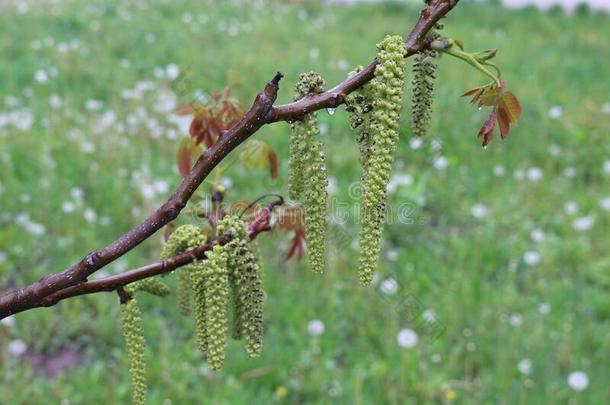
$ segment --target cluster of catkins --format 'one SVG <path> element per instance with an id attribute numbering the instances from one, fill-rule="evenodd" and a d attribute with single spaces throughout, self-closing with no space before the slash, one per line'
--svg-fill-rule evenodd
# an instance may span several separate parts
<path id="1" fill-rule="evenodd" d="M 234 339 L 244 339 L 246 350 L 250 357 L 255 357 L 261 354 L 263 337 L 263 294 L 261 273 L 256 252 L 249 240 L 246 227 L 243 221 L 234 215 L 225 215 L 218 225 L 218 233 L 222 235 L 228 233 L 232 235 L 232 239 L 224 245 L 216 245 L 206 253 L 206 260 L 197 261 L 178 270 L 178 300 L 181 311 L 185 312 L 191 308 L 191 297 L 195 312 L 196 336 L 199 349 L 205 354 L 208 362 L 213 369 L 217 370 L 223 367 L 226 356 L 227 339 L 229 327 L 229 306 L 233 307 L 232 335 Z M 184 225 L 172 233 L 162 253 L 162 258 L 170 257 L 205 243 L 206 238 L 200 228 L 192 225 Z M 180 276 L 185 279 L 180 283 Z"/>
<path id="2" fill-rule="evenodd" d="M 320 132 L 317 124 L 316 113 L 312 112 L 304 116 L 302 120 L 292 123 L 292 132 L 290 150 L 288 196 L 294 200 L 303 199 L 305 211 L 305 224 L 307 232 L 308 254 L 312 270 L 317 273 L 323 272 L 325 267 L 326 223 L 327 208 L 328 202 L 327 191 L 328 181 L 323 144 L 319 137 Z M 301 74 L 295 90 L 295 100 L 298 100 L 311 93 L 318 94 L 324 90 L 324 82 L 321 76 L 314 72 Z"/>
<path id="3" fill-rule="evenodd" d="M 194 309 L 198 348 L 204 353 L 211 368 L 216 370 L 221 369 L 225 361 L 229 326 L 230 307 L 232 307 L 232 337 L 237 340 L 243 339 L 247 354 L 252 358 L 261 355 L 263 343 L 263 305 L 264 295 L 257 248 L 249 239 L 246 224 L 235 215 L 225 215 L 218 225 L 218 234 L 231 236 L 230 241 L 223 245 L 216 245 L 206 253 L 206 259 L 196 261 L 177 270 L 177 299 L 180 311 L 188 315 Z M 128 285 L 124 288 L 127 297 L 121 305 L 121 318 L 129 362 L 132 387 L 132 400 L 134 404 L 145 404 L 147 385 L 146 381 L 145 344 L 140 310 L 134 293 L 141 291 L 164 297 L 170 294 L 169 288 L 156 278 L 148 278 Z M 183 225 L 175 230 L 170 236 L 162 251 L 161 258 L 166 259 L 205 244 L 208 239 L 203 229 L 193 225 Z"/>
<path id="4" fill-rule="evenodd" d="M 359 272 L 361 284 L 369 284 L 378 262 L 382 230 L 386 212 L 386 191 L 398 141 L 400 113 L 404 88 L 405 62 L 404 58 L 406 51 L 403 40 L 400 36 L 387 36 L 377 47 L 377 64 L 374 78 L 360 89 L 347 96 L 346 103 L 352 128 L 359 128 L 360 161 L 362 168 L 361 187 L 362 191 Z M 292 124 L 289 170 L 289 198 L 294 199 L 304 198 L 309 257 L 312 269 L 317 272 L 324 269 L 325 222 L 327 203 L 326 189 L 327 179 L 322 142 L 317 139 L 319 132 L 314 113 L 309 113 L 301 120 Z M 413 84 L 413 132 L 423 136 L 430 119 L 436 61 L 434 51 L 424 50 L 416 55 Z M 323 89 L 323 80 L 318 74 L 312 72 L 301 75 L 296 88 L 295 101 L 311 93 L 320 93 Z M 353 74 L 363 69 L 359 67 Z"/>

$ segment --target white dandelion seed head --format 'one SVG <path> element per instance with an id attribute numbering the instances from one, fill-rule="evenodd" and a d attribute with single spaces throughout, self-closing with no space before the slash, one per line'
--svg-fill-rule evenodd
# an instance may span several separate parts
<path id="1" fill-rule="evenodd" d="M 447 168 L 448 164 L 448 159 L 443 156 L 439 156 L 434 160 L 433 165 L 437 170 L 443 170 Z"/>
<path id="2" fill-rule="evenodd" d="M 7 349 L 9 355 L 14 357 L 18 357 L 24 354 L 27 350 L 27 345 L 23 340 L 17 339 L 9 342 Z"/>
<path id="3" fill-rule="evenodd" d="M 409 140 L 409 144 L 411 148 L 411 149 L 415 150 L 420 149 L 423 144 L 423 140 L 419 137 L 414 137 Z"/>
<path id="4" fill-rule="evenodd" d="M 390 277 L 385 279 L 381 282 L 381 284 L 380 288 L 383 293 L 387 295 L 392 295 L 396 293 L 398 288 L 398 284 L 396 280 Z"/>
<path id="5" fill-rule="evenodd" d="M 552 119 L 558 119 L 562 117 L 563 115 L 563 108 L 560 106 L 553 106 L 549 109 L 548 114 L 548 116 Z"/>
<path id="6" fill-rule="evenodd" d="M 63 103 L 61 98 L 59 95 L 55 94 L 54 94 L 49 97 L 49 104 L 52 108 L 56 109 L 61 107 Z"/>
<path id="7" fill-rule="evenodd" d="M 398 258 L 398 251 L 393 249 L 386 252 L 386 258 L 390 261 L 395 262 Z"/>
<path id="8" fill-rule="evenodd" d="M 433 151 L 437 151 L 441 149 L 442 147 L 442 142 L 438 139 L 433 139 L 430 143 L 430 149 Z"/>
<path id="9" fill-rule="evenodd" d="M 413 348 L 417 344 L 418 338 L 417 333 L 411 329 L 406 328 L 399 331 L 396 338 L 398 345 L 403 348 Z"/>
<path id="10" fill-rule="evenodd" d="M 573 390 L 577 391 L 581 391 L 585 390 L 588 386 L 589 382 L 588 376 L 585 372 L 581 371 L 575 371 L 570 373 L 567 380 L 568 384 Z"/>
<path id="11" fill-rule="evenodd" d="M 35 81 L 41 84 L 47 83 L 49 78 L 47 72 L 43 70 L 39 70 L 35 72 L 34 77 Z"/>
<path id="12" fill-rule="evenodd" d="M 531 240 L 538 243 L 544 241 L 546 236 L 545 235 L 544 231 L 542 229 L 536 228 L 531 231 L 530 236 Z"/>
<path id="13" fill-rule="evenodd" d="M 497 166 L 494 166 L 493 171 L 494 175 L 498 177 L 504 176 L 506 172 L 506 170 L 503 166 L 499 165 L 495 165 Z"/>
<path id="14" fill-rule="evenodd" d="M 580 232 L 585 231 L 591 229 L 594 224 L 594 217 L 590 215 L 591 216 L 587 216 L 576 218 L 572 223 L 572 225 L 573 229 Z"/>
<path id="15" fill-rule="evenodd" d="M 561 149 L 558 145 L 554 144 L 551 144 L 549 147 L 549 154 L 550 154 L 555 157 L 560 155 L 561 153 Z"/>
<path id="16" fill-rule="evenodd" d="M 97 218 L 97 215 L 95 211 L 90 208 L 86 208 L 83 214 L 84 219 L 88 222 L 90 223 L 94 222 Z"/>
<path id="17" fill-rule="evenodd" d="M 573 215 L 578 212 L 579 208 L 578 204 L 576 202 L 572 201 L 569 201 L 564 204 L 564 212 L 569 215 Z"/>
<path id="18" fill-rule="evenodd" d="M 486 205 L 480 204 L 475 204 L 471 209 L 471 213 L 475 218 L 480 219 L 487 217 L 489 214 L 489 209 Z"/>
<path id="19" fill-rule="evenodd" d="M 575 168 L 573 167 L 566 167 L 563 172 L 565 177 L 571 178 L 575 177 L 577 172 Z"/>
<path id="20" fill-rule="evenodd" d="M 525 177 L 525 171 L 522 169 L 516 169 L 513 174 L 515 179 L 519 180 L 523 180 Z"/>
<path id="21" fill-rule="evenodd" d="M 523 374 L 530 374 L 532 370 L 532 363 L 530 359 L 526 358 L 524 358 L 518 362 L 517 367 L 518 371 Z"/>
<path id="22" fill-rule="evenodd" d="M 528 251 L 524 253 L 523 258 L 524 261 L 527 265 L 532 266 L 539 264 L 541 257 L 540 253 L 536 251 Z"/>
<path id="23" fill-rule="evenodd" d="M 606 175 L 610 175 L 610 160 L 606 160 L 603 164 L 603 171 Z"/>
<path id="24" fill-rule="evenodd" d="M 427 309 L 423 312 L 422 316 L 425 321 L 431 323 L 435 322 L 437 319 L 437 317 L 435 311 L 432 309 Z"/>
<path id="25" fill-rule="evenodd" d="M 537 167 L 532 167 L 527 170 L 527 178 L 531 181 L 538 181 L 543 177 L 543 173 L 541 169 Z"/>
<path id="26" fill-rule="evenodd" d="M 523 319 L 521 314 L 517 313 L 514 313 L 510 315 L 509 319 L 509 323 L 513 326 L 517 327 L 521 325 Z"/>
<path id="27" fill-rule="evenodd" d="M 308 333 L 313 336 L 319 336 L 323 334 L 325 330 L 325 326 L 323 322 L 320 320 L 315 319 L 317 320 L 313 320 L 309 321 L 307 328 L 308 329 Z"/>
<path id="28" fill-rule="evenodd" d="M 538 312 L 543 315 L 547 315 L 550 313 L 551 309 L 551 307 L 549 303 L 541 303 L 538 307 Z"/>
<path id="29" fill-rule="evenodd" d="M 180 70 L 177 64 L 171 63 L 173 64 L 170 64 L 166 67 L 165 72 L 166 77 L 170 80 L 174 80 L 178 78 L 180 74 Z"/>

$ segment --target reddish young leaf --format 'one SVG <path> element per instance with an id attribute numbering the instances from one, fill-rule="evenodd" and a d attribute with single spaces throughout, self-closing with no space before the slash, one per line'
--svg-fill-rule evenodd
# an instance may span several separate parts
<path id="1" fill-rule="evenodd" d="M 290 260 L 294 255 L 296 252 L 297 254 L 296 258 L 300 261 L 303 257 L 304 249 L 306 241 L 305 240 L 305 231 L 299 231 L 294 234 L 291 240 L 290 244 L 290 248 L 288 253 L 285 258 L 286 261 Z"/>
<path id="2" fill-rule="evenodd" d="M 277 179 L 279 162 L 277 155 L 270 146 L 260 140 L 252 139 L 244 143 L 240 156 L 242 161 L 245 166 L 249 168 L 263 168 L 268 167 L 272 178 Z"/>
<path id="3" fill-rule="evenodd" d="M 508 135 L 510 131 L 510 120 L 506 111 L 503 107 L 499 107 L 498 112 L 497 119 L 500 131 L 501 137 L 503 139 L 505 139 Z"/>
<path id="4" fill-rule="evenodd" d="M 193 163 L 193 159 L 195 155 L 199 155 L 201 152 L 201 150 L 190 137 L 183 137 L 180 141 L 177 156 L 177 165 L 179 173 L 184 177 L 189 173 L 192 167 Z"/>
<path id="5" fill-rule="evenodd" d="M 497 115 L 496 107 L 494 108 L 485 122 L 481 128 L 479 132 L 478 137 L 483 137 L 483 142 L 482 146 L 485 147 L 488 145 L 492 138 L 496 123 Z"/>
<path id="6" fill-rule="evenodd" d="M 504 92 L 502 98 L 502 103 L 505 108 L 511 123 L 516 123 L 520 117 L 522 110 L 520 103 L 516 96 L 510 92 Z"/>
<path id="7" fill-rule="evenodd" d="M 177 115 L 188 115 L 195 114 L 196 110 L 193 104 L 185 104 L 178 106 L 175 111 L 176 116 Z"/>
<path id="8" fill-rule="evenodd" d="M 189 130 L 189 135 L 194 138 L 197 138 L 202 128 L 203 122 L 201 118 L 197 116 L 195 116 L 192 121 Z"/>
<path id="9" fill-rule="evenodd" d="M 497 87 L 489 87 L 484 89 L 482 93 L 478 96 L 478 102 L 479 107 L 486 106 L 497 106 L 501 98 L 501 89 Z"/>
<path id="10" fill-rule="evenodd" d="M 278 175 L 278 171 L 279 161 L 276 152 L 269 148 L 267 155 L 268 159 L 269 166 L 271 178 L 274 180 L 277 179 Z"/>
<path id="11" fill-rule="evenodd" d="M 175 227 L 174 223 L 172 222 L 168 223 L 163 229 L 163 238 L 166 243 L 169 239 L 169 238 Z"/>

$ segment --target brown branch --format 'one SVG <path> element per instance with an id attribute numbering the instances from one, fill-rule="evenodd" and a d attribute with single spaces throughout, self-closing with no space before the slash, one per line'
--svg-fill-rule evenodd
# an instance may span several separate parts
<path id="1" fill-rule="evenodd" d="M 175 219 L 199 186 L 211 172 L 230 152 L 256 132 L 265 124 L 281 121 L 292 121 L 300 119 L 306 113 L 325 108 L 335 108 L 344 102 L 347 95 L 365 84 L 373 78 L 377 62 L 374 60 L 363 70 L 347 79 L 335 87 L 318 95 L 311 95 L 292 103 L 273 107 L 282 75 L 278 73 L 256 98 L 251 108 L 239 122 L 223 134 L 219 141 L 203 153 L 173 195 L 154 213 L 143 222 L 109 245 L 92 253 L 62 272 L 47 275 L 31 285 L 10 291 L 0 296 L 0 319 L 12 314 L 36 307 L 46 298 L 67 288 L 84 283 L 90 275 L 133 249 L 165 225 Z M 455 6 L 459 0 L 428 0 L 426 7 L 420 13 L 419 20 L 405 40 L 407 51 L 405 57 L 411 56 L 429 45 L 426 37 L 435 24 Z"/>
<path id="2" fill-rule="evenodd" d="M 61 290 L 43 298 L 33 307 L 47 307 L 55 305 L 60 301 L 68 298 L 102 292 L 117 291 L 122 303 L 128 299 L 123 287 L 131 283 L 147 278 L 167 273 L 198 260 L 205 260 L 205 252 L 210 250 L 216 245 L 222 246 L 231 241 L 233 237 L 233 233 L 226 233 L 205 244 L 167 259 L 149 264 L 145 266 L 101 279 L 84 282 Z M 271 230 L 269 225 L 270 215 L 274 208 L 285 203 L 281 197 L 263 207 L 260 214 L 247 225 L 248 236 L 252 241 L 261 233 Z"/>

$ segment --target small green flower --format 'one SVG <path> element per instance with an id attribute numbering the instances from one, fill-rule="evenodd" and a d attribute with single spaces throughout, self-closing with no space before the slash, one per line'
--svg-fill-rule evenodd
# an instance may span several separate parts
<path id="1" fill-rule="evenodd" d="M 121 305 L 120 317 L 127 350 L 127 355 L 130 367 L 129 370 L 131 378 L 132 394 L 132 404 L 139 405 L 145 404 L 147 390 L 146 365 L 144 357 L 145 351 L 145 341 L 142 323 L 142 315 L 135 299 L 132 299 Z"/>

